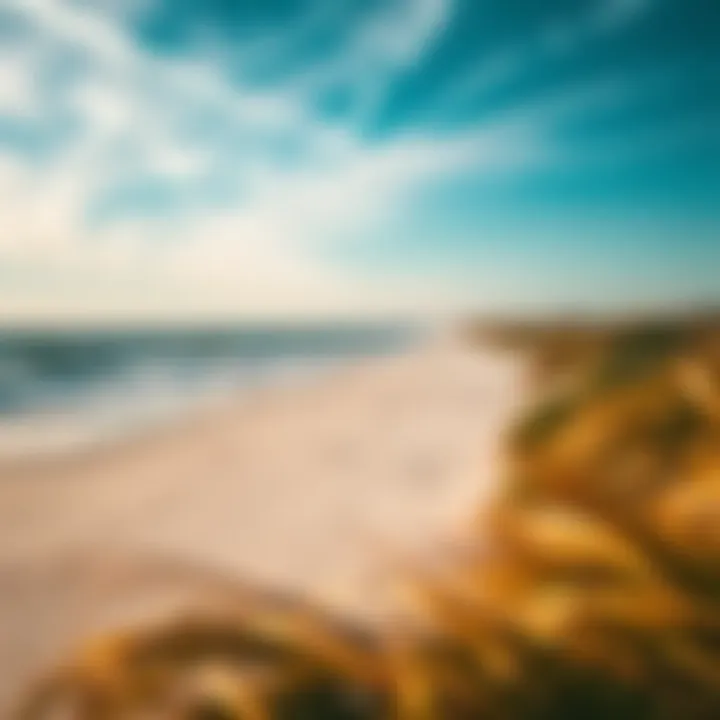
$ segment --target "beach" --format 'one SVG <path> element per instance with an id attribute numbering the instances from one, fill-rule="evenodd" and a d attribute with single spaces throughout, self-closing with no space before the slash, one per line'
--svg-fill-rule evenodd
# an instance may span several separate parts
<path id="1" fill-rule="evenodd" d="M 503 428 L 522 402 L 523 367 L 515 357 L 449 340 L 390 356 L 362 360 L 291 384 L 264 387 L 139 438 L 53 459 L 0 461 L 0 638 L 0 715 L 29 679 L 51 666 L 88 634 L 184 608 L 208 609 L 232 602 L 238 588 L 247 584 L 316 601 L 341 614 L 370 621 L 382 617 L 388 606 L 385 589 L 398 569 L 424 561 L 461 534 L 462 527 L 493 492 Z"/>

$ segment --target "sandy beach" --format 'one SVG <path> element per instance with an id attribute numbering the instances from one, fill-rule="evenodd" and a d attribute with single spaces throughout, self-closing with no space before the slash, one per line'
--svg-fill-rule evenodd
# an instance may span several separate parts
<path id="1" fill-rule="evenodd" d="M 74 456 L 20 463 L 0 462 L 0 715 L 27 680 L 52 663 L 88 633 L 174 608 L 230 603 L 240 582 L 305 596 L 345 613 L 368 618 L 383 611 L 383 585 L 400 560 L 420 560 L 448 541 L 493 487 L 501 430 L 520 404 L 521 366 L 511 358 L 449 342 L 395 356 L 365 361 L 288 387 L 266 388 L 142 439 Z"/>

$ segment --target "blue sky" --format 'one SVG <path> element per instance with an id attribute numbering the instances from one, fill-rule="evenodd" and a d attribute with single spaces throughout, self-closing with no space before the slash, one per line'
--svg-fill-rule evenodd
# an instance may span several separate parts
<path id="1" fill-rule="evenodd" d="M 0 321 L 171 319 L 550 311 L 577 308 L 633 311 L 720 300 L 720 4 L 715 0 L 127 0 L 0 0 Z"/>

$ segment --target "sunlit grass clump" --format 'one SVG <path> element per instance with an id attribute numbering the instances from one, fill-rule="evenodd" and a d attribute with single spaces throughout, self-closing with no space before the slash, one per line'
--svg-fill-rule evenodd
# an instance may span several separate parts
<path id="1" fill-rule="evenodd" d="M 655 718 L 698 719 L 720 717 L 720 343 L 713 331 L 656 330 L 533 337 L 542 397 L 508 433 L 501 493 L 493 508 L 484 510 L 467 534 L 475 551 L 447 559 L 446 566 L 408 582 L 407 621 L 400 627 L 372 631 L 346 627 L 319 609 L 252 596 L 240 601 L 233 617 L 182 619 L 94 641 L 33 691 L 22 713 L 23 719 L 124 720 L 340 719 L 391 718 L 398 720 Z"/>

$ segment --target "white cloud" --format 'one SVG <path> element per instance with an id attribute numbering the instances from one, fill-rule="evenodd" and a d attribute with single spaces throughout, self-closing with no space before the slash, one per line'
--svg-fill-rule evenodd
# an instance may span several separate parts
<path id="1" fill-rule="evenodd" d="M 41 108 L 41 100 L 38 94 L 33 71 L 34 59 L 31 54 L 21 48 L 10 46 L 4 50 L 0 49 L 0 115 L 11 115 L 25 119 L 30 119 L 37 116 Z"/>
<path id="2" fill-rule="evenodd" d="M 85 134 L 102 137 L 111 136 L 128 124 L 132 120 L 133 104 L 124 94 L 114 91 L 98 79 L 89 79 L 75 88 L 73 99 L 76 110 L 84 117 L 86 124 Z"/>
<path id="3" fill-rule="evenodd" d="M 456 4 L 455 0 L 397 0 L 384 4 L 379 12 L 367 15 L 363 20 L 358 22 L 354 31 L 339 54 L 330 61 L 314 65 L 299 72 L 293 79 L 295 90 L 305 97 L 311 97 L 324 90 L 341 85 L 350 89 L 353 100 L 353 120 L 359 127 L 371 119 L 386 95 L 393 80 L 427 53 L 431 52 L 435 41 L 442 33 L 453 16 Z"/>
<path id="4" fill-rule="evenodd" d="M 598 9 L 592 19 L 592 23 L 593 29 L 601 32 L 614 31 L 629 23 L 651 8 L 652 0 L 602 0 Z"/>
<path id="5" fill-rule="evenodd" d="M 333 308 L 370 308 L 401 303 L 362 276 L 354 276 L 326 260 L 327 245 L 372 230 L 424 184 L 471 166 L 489 171 L 533 160 L 539 148 L 520 136 L 506 138 L 494 128 L 455 138 L 399 136 L 380 145 L 367 144 L 354 126 L 329 125 L 314 114 L 305 83 L 310 75 L 289 79 L 284 85 L 261 90 L 226 80 L 217 67 L 197 59 L 169 60 L 150 54 L 136 44 L 111 12 L 90 4 L 82 8 L 57 0 L 4 0 L 25 15 L 35 28 L 29 49 L 36 61 L 55 64 L 72 51 L 88 61 L 62 88 L 60 102 L 46 98 L 49 119 L 69 111 L 78 124 L 73 134 L 38 165 L 0 154 L 0 185 L 8 189 L 0 198 L 0 263 L 6 276 L 43 279 L 0 288 L 2 312 L 26 317 L 48 313 L 72 315 L 155 312 L 165 314 L 270 310 L 321 311 Z M 451 0 L 397 0 L 361 27 L 342 55 L 323 60 L 318 74 L 374 87 L 376 100 L 395 76 L 425 53 L 452 13 Z M 87 217 L 97 201 L 120 186 L 130 186 L 148 176 L 185 190 L 219 184 L 230 200 L 223 209 L 199 201 L 170 210 L 170 217 L 120 217 L 104 225 L 91 225 Z M 5 70 L 18 98 L 26 91 L 29 110 L 41 86 L 31 84 L 19 60 Z M 404 304 L 418 303 L 422 289 L 406 290 Z M 286 157 L 288 147 L 296 149 L 298 160 Z"/>
<path id="6" fill-rule="evenodd" d="M 530 67 L 529 57 L 524 46 L 519 48 L 505 48 L 497 52 L 457 78 L 444 89 L 440 97 L 436 98 L 435 107 L 445 112 L 452 111 L 462 104 L 498 87 L 525 71 Z"/>
<path id="7" fill-rule="evenodd" d="M 559 57 L 571 62 L 575 53 L 586 48 L 588 43 L 595 42 L 609 34 L 617 32 L 652 9 L 653 0 L 598 0 L 589 10 L 575 17 L 564 17 L 552 19 L 537 29 L 537 36 L 497 50 L 476 65 L 461 74 L 444 89 L 434 106 L 437 113 L 451 111 L 470 101 L 476 102 L 485 95 L 536 70 L 539 63 L 556 62 Z M 620 76 L 614 83 L 619 86 L 624 82 Z"/>

